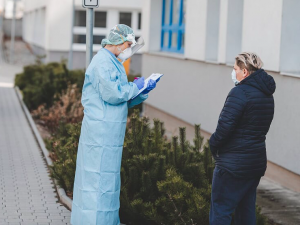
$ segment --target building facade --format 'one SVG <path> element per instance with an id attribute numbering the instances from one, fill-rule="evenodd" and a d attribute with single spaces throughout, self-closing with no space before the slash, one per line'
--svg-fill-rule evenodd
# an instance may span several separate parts
<path id="1" fill-rule="evenodd" d="M 72 45 L 73 51 L 73 68 L 85 68 L 86 35 L 86 10 L 82 6 L 82 0 L 75 0 L 74 27 L 72 27 L 73 0 L 67 0 L 63 1 L 55 0 L 24 0 L 25 12 L 24 10 L 23 40 L 30 44 L 36 54 L 46 56 L 45 62 L 59 61 L 67 58 Z M 142 1 L 136 0 L 130 0 L 125 2 L 121 2 L 116 0 L 101 0 L 98 8 L 94 9 L 94 44 L 93 49 L 95 54 L 101 47 L 101 40 L 106 37 L 110 30 L 113 26 L 120 23 L 128 25 L 133 28 L 137 37 L 141 36 L 142 30 L 141 25 L 142 13 Z M 136 74 L 141 72 L 141 56 L 137 55 L 132 60 L 131 73 Z M 73 36 L 73 44 L 71 45 Z"/>
<path id="2" fill-rule="evenodd" d="M 204 135 L 207 139 L 215 131 L 220 113 L 228 93 L 234 86 L 231 75 L 236 55 L 244 51 L 256 52 L 264 62 L 264 69 L 275 78 L 277 86 L 275 94 L 275 116 L 267 137 L 267 144 L 268 166 L 266 176 L 289 188 L 300 192 L 300 165 L 297 161 L 300 157 L 300 97 L 299 93 L 300 89 L 300 15 L 298 11 L 300 7 L 300 2 L 295 0 L 169 0 L 143 0 L 143 34 L 146 44 L 144 49 L 142 75 L 146 77 L 155 72 L 163 73 L 164 75 L 155 91 L 151 93 L 144 108 L 144 114 L 152 118 L 161 118 L 165 123 L 166 128 L 171 136 L 178 134 L 178 126 L 187 126 L 187 137 L 192 140 L 194 131 L 193 124 L 200 124 Z"/>
<path id="3" fill-rule="evenodd" d="M 11 35 L 12 24 L 13 18 L 13 11 L 14 1 L 12 0 L 7 0 L 0 2 L 0 17 L 2 17 L 3 23 L 2 27 L 0 27 L 1 28 L 3 29 L 3 33 L 6 37 L 10 37 Z M 22 26 L 23 8 L 23 4 L 22 0 L 18 0 L 20 1 L 16 1 L 15 10 L 15 36 L 17 38 L 21 38 L 22 36 Z"/>

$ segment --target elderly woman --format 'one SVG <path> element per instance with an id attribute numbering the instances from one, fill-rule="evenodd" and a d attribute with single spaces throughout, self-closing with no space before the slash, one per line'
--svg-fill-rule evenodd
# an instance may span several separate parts
<path id="1" fill-rule="evenodd" d="M 256 224 L 255 212 L 256 194 L 256 190 L 260 180 L 266 170 L 267 159 L 265 139 L 273 119 L 274 111 L 274 102 L 273 95 L 276 87 L 274 79 L 261 68 L 263 64 L 261 60 L 255 53 L 245 52 L 238 55 L 232 73 L 232 79 L 235 85 L 228 95 L 224 106 L 220 115 L 217 127 L 210 139 L 210 144 L 211 150 L 216 162 L 213 178 L 210 217 L 210 225 L 227 225 L 231 224 L 231 215 L 235 211 L 235 224 L 242 225 L 252 225 Z"/>
<path id="2" fill-rule="evenodd" d="M 138 96 L 139 90 L 143 88 L 144 84 L 144 78 L 137 79 L 133 82 L 128 82 L 122 62 L 132 56 L 143 44 L 136 43 L 134 34 L 131 28 L 125 25 L 120 24 L 112 28 L 107 39 L 102 40 L 103 48 L 96 54 L 86 71 L 84 84 L 82 94 L 82 104 L 84 107 L 84 117 L 82 125 L 77 156 L 76 172 L 73 193 L 73 199 L 71 219 L 71 224 L 76 225 L 120 225 L 119 215 L 120 177 L 121 160 L 128 112 L 128 108 L 141 103 L 148 98 L 147 93 L 155 87 L 156 81 L 150 81 L 146 89 Z"/>

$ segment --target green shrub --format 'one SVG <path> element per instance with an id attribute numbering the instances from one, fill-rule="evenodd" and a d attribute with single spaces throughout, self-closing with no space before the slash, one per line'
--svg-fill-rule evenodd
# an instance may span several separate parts
<path id="1" fill-rule="evenodd" d="M 81 125 L 81 123 L 73 124 L 61 122 L 58 128 L 56 133 L 50 139 L 46 140 L 46 147 L 50 152 L 50 156 L 54 164 L 50 167 L 51 169 L 51 177 L 57 180 L 58 184 L 64 189 L 69 196 L 72 196 L 75 175 L 76 165 L 77 151 L 79 140 Z"/>
<path id="2" fill-rule="evenodd" d="M 170 143 L 164 136 L 164 132 L 163 123 L 158 120 L 154 120 L 154 127 L 150 129 L 148 119 L 144 117 L 140 118 L 137 111 L 131 116 L 126 133 L 123 152 L 121 174 L 121 192 L 120 199 L 121 203 L 120 216 L 123 223 L 134 225 L 150 225 L 163 224 L 167 225 L 196 224 L 209 224 L 209 214 L 212 176 L 214 167 L 208 143 L 203 146 L 203 138 L 200 133 L 200 125 L 195 125 L 195 135 L 194 144 L 190 145 L 185 138 L 185 128 L 180 128 L 180 138 L 174 137 Z M 47 147 L 51 153 L 50 155 L 54 162 L 51 171 L 52 177 L 56 179 L 60 186 L 64 188 L 69 196 L 71 196 L 74 182 L 77 152 L 81 124 L 71 124 L 61 123 L 57 131 L 50 140 L 47 140 Z M 266 218 L 260 214 L 260 209 L 257 207 L 257 225 L 263 225 L 268 224 Z"/>
<path id="3" fill-rule="evenodd" d="M 22 73 L 16 75 L 15 81 L 15 85 L 19 87 L 23 94 L 23 98 L 25 103 L 30 110 L 38 109 L 36 108 L 43 104 L 48 108 L 52 106 L 55 101 L 58 100 L 63 90 L 66 90 L 69 84 L 77 84 L 81 88 L 83 84 L 84 76 L 84 72 L 80 70 L 74 71 L 69 71 L 66 67 L 65 62 L 59 63 L 50 63 L 46 65 L 41 64 L 31 65 L 25 67 Z"/>
<path id="4" fill-rule="evenodd" d="M 189 145 L 185 137 L 185 128 L 180 128 L 180 137 L 173 137 L 172 142 L 168 142 L 164 136 L 164 132 L 163 123 L 158 120 L 154 120 L 154 127 L 150 128 L 147 118 L 140 118 L 136 112 L 131 118 L 126 134 L 123 152 L 121 178 L 122 183 L 120 216 L 123 223 L 130 224 L 143 224 L 147 225 L 164 224 L 208 224 L 208 220 L 210 200 L 210 194 L 213 166 L 208 144 L 205 144 L 202 152 L 200 150 L 202 146 L 203 138 L 200 134 L 200 125 L 195 126 L 195 134 L 194 146 Z"/>

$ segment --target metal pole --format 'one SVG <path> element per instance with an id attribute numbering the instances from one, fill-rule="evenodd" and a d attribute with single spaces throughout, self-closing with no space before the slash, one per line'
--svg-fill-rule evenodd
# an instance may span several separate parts
<path id="1" fill-rule="evenodd" d="M 73 44 L 74 40 L 73 35 L 74 37 L 73 31 L 74 27 L 75 11 L 75 0 L 73 0 L 72 16 L 71 31 L 71 41 L 69 53 L 68 66 L 69 70 L 72 70 L 73 68 Z"/>
<path id="2" fill-rule="evenodd" d="M 2 54 L 3 50 L 2 46 L 3 38 L 3 11 L 1 15 L 0 13 L 0 64 L 2 64 L 3 58 L 3 52 Z"/>
<path id="3" fill-rule="evenodd" d="M 86 36 L 86 67 L 87 69 L 92 59 L 93 55 L 93 36 L 94 18 L 94 12 L 93 8 L 87 8 L 86 19 L 86 31 L 87 29 Z"/>
<path id="4" fill-rule="evenodd" d="M 14 58 L 14 52 L 15 36 L 15 25 L 16 9 L 16 0 L 13 0 L 13 16 L 11 30 L 11 35 L 10 56 L 10 63 L 13 64 Z"/>

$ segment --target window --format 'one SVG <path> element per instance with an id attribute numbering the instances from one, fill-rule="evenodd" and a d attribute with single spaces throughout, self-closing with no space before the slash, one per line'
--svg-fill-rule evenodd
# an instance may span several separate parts
<path id="1" fill-rule="evenodd" d="M 105 36 L 101 35 L 94 35 L 93 38 L 93 43 L 95 44 L 99 44 L 100 45 L 102 41 L 102 39 L 105 39 Z"/>
<path id="2" fill-rule="evenodd" d="M 81 35 L 75 34 L 74 37 L 74 43 L 85 44 L 86 42 L 86 35 Z"/>
<path id="3" fill-rule="evenodd" d="M 84 27 L 86 27 L 86 11 L 76 11 L 75 14 L 75 26 Z"/>
<path id="4" fill-rule="evenodd" d="M 86 44 L 86 35 L 80 34 L 75 34 L 74 37 L 74 43 L 81 44 Z M 103 38 L 104 40 L 105 36 L 103 35 L 94 35 L 93 38 L 93 44 L 98 44 L 100 45 L 102 41 Z"/>
<path id="5" fill-rule="evenodd" d="M 96 11 L 95 14 L 95 27 L 101 27 L 105 28 L 106 26 L 107 16 L 107 12 L 103 11 Z M 75 12 L 75 26 L 80 27 L 86 27 L 86 11 L 83 11 L 79 10 Z"/>
<path id="6" fill-rule="evenodd" d="M 140 13 L 138 13 L 138 27 L 139 31 L 141 28 L 141 24 L 142 20 L 141 22 L 142 17 L 142 14 Z"/>
<path id="7" fill-rule="evenodd" d="M 100 27 L 104 28 L 106 27 L 107 13 L 105 12 L 96 11 L 95 14 L 95 27 Z"/>
<path id="8" fill-rule="evenodd" d="M 132 15 L 133 14 L 129 13 L 120 12 L 119 19 L 119 24 L 124 24 L 130 27 L 131 27 L 131 19 Z"/>
<path id="9" fill-rule="evenodd" d="M 184 48 L 185 18 L 185 5 L 186 0 L 163 0 L 163 7 L 162 24 L 161 51 L 166 51 L 178 53 L 184 53 Z"/>

